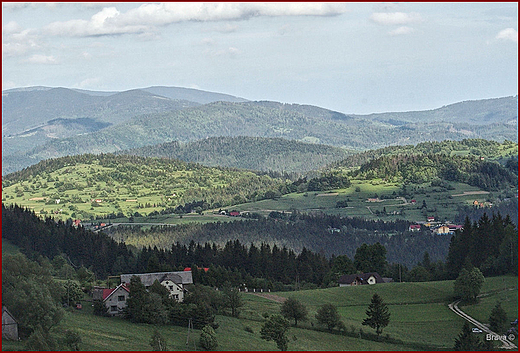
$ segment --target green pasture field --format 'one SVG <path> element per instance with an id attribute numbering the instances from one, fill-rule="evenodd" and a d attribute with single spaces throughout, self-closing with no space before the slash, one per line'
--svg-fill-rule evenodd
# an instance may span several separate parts
<path id="1" fill-rule="evenodd" d="M 455 338 L 459 334 L 464 321 L 448 309 L 447 304 L 452 301 L 453 281 L 398 283 L 379 284 L 374 286 L 340 287 L 292 292 L 274 292 L 268 294 L 283 297 L 295 297 L 307 306 L 309 320 L 289 329 L 289 350 L 303 351 L 308 350 L 325 351 L 354 350 L 361 351 L 452 350 Z M 147 324 L 135 324 L 117 317 L 109 318 L 94 316 L 90 302 L 84 301 L 83 310 L 68 310 L 59 325 L 53 329 L 58 339 L 63 339 L 65 329 L 77 330 L 83 339 L 79 349 L 95 351 L 101 350 L 126 351 L 151 350 L 149 341 L 155 327 Z M 279 313 L 280 303 L 248 293 L 241 293 L 244 305 L 241 309 L 239 318 L 217 315 L 216 320 L 219 324 L 216 334 L 219 345 L 217 350 L 246 351 L 277 351 L 274 341 L 268 342 L 260 338 L 260 330 L 265 320 L 264 316 Z M 509 296 L 511 305 L 506 304 L 506 310 L 517 311 L 518 276 L 487 277 L 482 292 L 492 293 L 475 305 L 462 307 L 464 311 L 486 322 L 486 311 L 494 305 L 495 299 Z M 388 305 L 391 316 L 390 323 L 383 331 L 383 336 L 389 335 L 393 343 L 358 337 L 359 330 L 372 334 L 374 330 L 360 324 L 366 316 L 365 311 L 372 296 L 376 291 Z M 187 327 L 172 326 L 157 326 L 160 333 L 166 338 L 169 350 L 176 351 L 201 349 L 198 342 L 201 330 L 191 330 L 189 340 Z M 315 314 L 320 305 L 330 303 L 336 306 L 347 329 L 347 335 L 326 332 L 316 323 Z M 2 350 L 23 350 L 23 342 L 6 342 L 2 346 Z"/>
<path id="2" fill-rule="evenodd" d="M 416 192 L 405 199 L 401 198 L 397 195 L 401 185 L 393 183 L 386 183 L 381 180 L 364 181 L 358 180 L 352 180 L 352 185 L 348 188 L 322 192 L 316 192 L 294 193 L 286 195 L 274 200 L 266 200 L 234 206 L 236 210 L 243 211 L 256 212 L 267 216 L 271 211 L 288 212 L 294 209 L 304 213 L 319 212 L 336 215 L 361 217 L 369 219 L 380 219 L 387 220 L 406 219 L 412 221 L 426 221 L 426 216 L 435 216 L 439 221 L 451 220 L 461 205 L 472 205 L 475 200 L 484 204 L 492 195 L 475 187 L 463 183 L 449 182 L 454 190 L 447 190 L 443 188 L 427 184 L 419 185 Z M 348 205 L 346 208 L 336 208 L 337 201 L 346 201 Z M 368 202 L 369 198 L 379 198 L 380 202 Z M 426 203 L 427 211 L 421 210 L 423 199 Z M 411 204 L 412 199 L 416 200 L 416 204 Z M 386 209 L 386 215 L 382 213 Z"/>
<path id="3" fill-rule="evenodd" d="M 228 186 L 232 181 L 253 173 L 245 171 L 222 171 L 218 169 L 205 168 L 201 171 L 188 170 L 168 171 L 168 184 L 161 179 L 154 182 L 148 182 L 149 177 L 143 176 L 142 180 L 134 180 L 130 183 L 114 181 L 118 174 L 114 169 L 96 164 L 77 164 L 77 165 L 65 167 L 49 174 L 36 175 L 25 181 L 3 186 L 2 193 L 2 202 L 6 204 L 16 204 L 33 210 L 37 215 L 48 216 L 63 220 L 70 218 L 86 220 L 96 216 L 121 213 L 126 216 L 138 212 L 143 215 L 147 215 L 155 211 L 185 203 L 183 195 L 191 192 L 196 189 L 219 188 Z M 104 177 L 107 181 L 97 180 Z"/>

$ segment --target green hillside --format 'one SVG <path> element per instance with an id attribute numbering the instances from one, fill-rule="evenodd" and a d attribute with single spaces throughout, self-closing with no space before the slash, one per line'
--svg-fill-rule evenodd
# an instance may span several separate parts
<path id="1" fill-rule="evenodd" d="M 434 141 L 424 142 L 413 145 L 390 146 L 378 149 L 374 149 L 350 155 L 343 160 L 332 163 L 328 169 L 341 168 L 353 168 L 358 167 L 365 163 L 383 156 L 389 156 L 403 154 L 425 154 L 440 153 L 450 157 L 459 156 L 463 156 L 484 157 L 485 160 L 491 160 L 500 162 L 505 165 L 506 160 L 510 158 L 518 155 L 518 143 L 507 140 L 501 143 L 496 141 L 481 139 L 464 139 L 460 141 L 445 140 L 443 141 Z"/>
<path id="2" fill-rule="evenodd" d="M 347 287 L 272 293 L 274 299 L 294 297 L 304 304 L 308 311 L 308 321 L 300 322 L 296 328 L 292 326 L 288 332 L 289 350 L 308 351 L 336 351 L 351 350 L 362 351 L 451 350 L 464 322 L 461 318 L 448 309 L 447 304 L 452 301 L 453 281 L 378 284 L 374 286 Z M 64 328 L 76 330 L 82 337 L 81 350 L 150 350 L 149 340 L 156 326 L 145 324 L 135 324 L 123 319 L 94 316 L 90 305 L 84 305 L 82 311 L 67 311 L 62 321 L 53 330 L 58 337 L 63 337 Z M 219 346 L 217 350 L 228 351 L 276 351 L 276 344 L 260 339 L 260 330 L 265 320 L 264 316 L 279 313 L 281 304 L 259 296 L 267 294 L 240 293 L 244 303 L 239 318 L 220 315 L 215 316 L 219 326 L 215 331 Z M 512 321 L 518 316 L 518 276 L 487 277 L 481 291 L 487 295 L 478 303 L 461 309 L 487 324 L 491 308 L 486 303 L 509 297 L 501 302 L 508 314 L 508 321 Z M 365 312 L 372 296 L 376 291 L 388 305 L 391 316 L 389 325 L 384 329 L 381 340 L 377 340 L 372 329 L 360 324 L 366 316 Z M 157 327 L 167 342 L 169 350 L 177 351 L 200 348 L 198 340 L 201 330 L 192 330 L 189 337 L 187 327 L 166 325 Z M 347 331 L 329 333 L 316 322 L 315 315 L 319 306 L 326 303 L 336 305 Z M 23 342 L 11 342 L 5 341 L 2 350 L 23 350 Z"/>
<path id="3" fill-rule="evenodd" d="M 261 171 L 276 171 L 281 172 L 304 173 L 322 168 L 333 161 L 341 160 L 353 153 L 341 148 L 324 145 L 306 143 L 278 138 L 242 137 L 213 137 L 188 143 L 172 142 L 118 152 L 115 154 L 126 154 L 147 157 L 157 157 L 179 159 L 184 161 L 198 163 L 209 166 L 219 166 Z"/>
<path id="4" fill-rule="evenodd" d="M 217 208 L 262 197 L 266 191 L 277 188 L 283 181 L 264 176 L 260 176 L 251 172 L 220 168 L 209 168 L 197 164 L 165 159 L 129 156 L 106 155 L 86 155 L 47 160 L 22 171 L 5 176 L 2 181 L 3 191 L 3 202 L 7 204 L 16 204 L 31 208 L 38 214 L 52 214 L 62 219 L 71 218 L 87 219 L 99 215 L 116 215 L 127 216 L 136 213 L 148 214 L 152 212 L 158 213 L 166 209 L 172 212 L 178 207 L 196 201 L 204 200 L 207 204 L 193 206 Z"/>

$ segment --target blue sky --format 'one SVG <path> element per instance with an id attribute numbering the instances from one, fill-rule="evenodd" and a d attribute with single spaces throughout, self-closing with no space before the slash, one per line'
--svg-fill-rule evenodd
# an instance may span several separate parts
<path id="1" fill-rule="evenodd" d="M 517 2 L 501 3 L 177 3 L 3 3 L 2 16 L 3 36 L 2 89 L 37 85 L 111 91 L 160 85 L 195 88 L 234 95 L 253 100 L 270 100 L 289 103 L 309 104 L 343 112 L 363 114 L 378 112 L 432 109 L 460 101 L 518 95 L 518 6 Z"/>

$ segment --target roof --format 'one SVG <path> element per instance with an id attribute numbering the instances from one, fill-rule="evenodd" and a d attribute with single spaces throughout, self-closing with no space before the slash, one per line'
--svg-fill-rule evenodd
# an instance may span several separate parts
<path id="1" fill-rule="evenodd" d="M 198 271 L 199 270 L 203 269 L 205 272 L 208 272 L 209 268 L 204 267 L 204 268 L 197 267 Z M 187 267 L 183 270 L 186 271 L 191 271 L 191 267 Z"/>
<path id="2" fill-rule="evenodd" d="M 123 288 L 121 289 L 128 291 L 126 292 L 130 292 L 129 287 L 128 289 L 125 285 L 125 283 L 122 283 L 113 289 L 103 289 L 103 301 L 107 300 L 112 294 L 116 293 L 119 288 Z M 105 295 L 106 293 L 106 297 Z"/>
<path id="3" fill-rule="evenodd" d="M 419 228 L 420 230 L 421 226 L 422 225 L 416 224 L 418 225 L 414 224 L 412 224 L 408 227 L 411 229 L 415 229 Z"/>
<path id="4" fill-rule="evenodd" d="M 376 279 L 376 283 L 385 283 L 381 276 L 376 272 L 372 272 L 370 273 L 363 273 L 359 274 L 345 275 L 341 276 L 338 280 L 338 283 L 343 284 L 349 284 L 353 282 L 357 279 L 359 281 L 364 284 L 367 284 L 367 280 L 372 276 Z"/>
<path id="5" fill-rule="evenodd" d="M 15 318 L 10 312 L 7 308 L 8 307 L 4 306 L 2 308 L 2 321 L 4 324 L 4 313 L 8 315 L 16 324 L 17 322 L 17 320 Z"/>
<path id="6" fill-rule="evenodd" d="M 156 273 L 134 274 L 121 274 L 121 283 L 130 283 L 132 276 L 136 276 L 140 277 L 142 284 L 147 287 L 152 285 L 156 279 L 160 283 L 166 280 L 169 280 L 175 283 L 180 284 L 193 284 L 192 271 L 178 271 L 176 272 L 160 272 Z"/>

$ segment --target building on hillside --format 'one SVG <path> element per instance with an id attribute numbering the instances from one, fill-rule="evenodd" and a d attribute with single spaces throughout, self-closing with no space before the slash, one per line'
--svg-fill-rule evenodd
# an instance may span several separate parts
<path id="1" fill-rule="evenodd" d="M 204 270 L 204 272 L 208 272 L 209 268 L 205 268 L 197 267 L 198 270 Z M 183 269 L 185 270 L 183 271 L 191 271 L 191 267 L 187 267 Z"/>
<path id="2" fill-rule="evenodd" d="M 443 225 L 439 227 L 434 229 L 433 230 L 434 233 L 440 235 L 444 235 L 453 234 L 453 230 L 452 232 L 449 227 L 445 225 Z"/>
<path id="3" fill-rule="evenodd" d="M 239 217 L 240 216 L 240 212 L 236 211 L 231 211 L 230 213 L 229 211 L 229 216 L 235 217 Z"/>
<path id="4" fill-rule="evenodd" d="M 136 276 L 140 278 L 143 285 L 148 289 L 156 280 L 168 289 L 171 297 L 180 302 L 184 301 L 184 295 L 186 290 L 185 286 L 189 284 L 193 284 L 192 273 L 191 271 L 179 271 L 175 272 L 162 272 L 156 273 L 134 274 L 125 274 L 121 275 L 121 283 L 126 284 L 130 284 L 132 276 Z"/>
<path id="5" fill-rule="evenodd" d="M 2 339 L 11 340 L 19 340 L 18 331 L 18 323 L 14 317 L 4 305 L 2 311 Z"/>
<path id="6" fill-rule="evenodd" d="M 367 273 L 348 275 L 344 275 L 339 278 L 338 281 L 340 287 L 348 286 L 363 285 L 371 285 L 379 283 L 385 283 L 384 279 L 376 272 L 371 273 Z"/>
<path id="7" fill-rule="evenodd" d="M 421 225 L 419 224 L 411 224 L 409 227 L 409 231 L 416 232 L 416 231 L 420 231 L 421 229 Z"/>
<path id="8" fill-rule="evenodd" d="M 128 287 L 122 283 L 115 288 L 111 289 L 102 289 L 101 294 L 103 303 L 107 309 L 108 313 L 113 316 L 121 314 L 123 309 L 126 307 L 130 291 Z M 95 295 L 93 299 L 97 299 Z M 96 296 L 99 297 L 99 294 Z"/>
<path id="9" fill-rule="evenodd" d="M 427 218 L 427 222 L 434 222 L 435 221 L 435 217 L 433 216 L 428 216 Z"/>
<path id="10" fill-rule="evenodd" d="M 451 232 L 455 232 L 457 230 L 462 230 L 463 228 L 463 226 L 461 225 L 448 225 L 448 227 Z"/>

